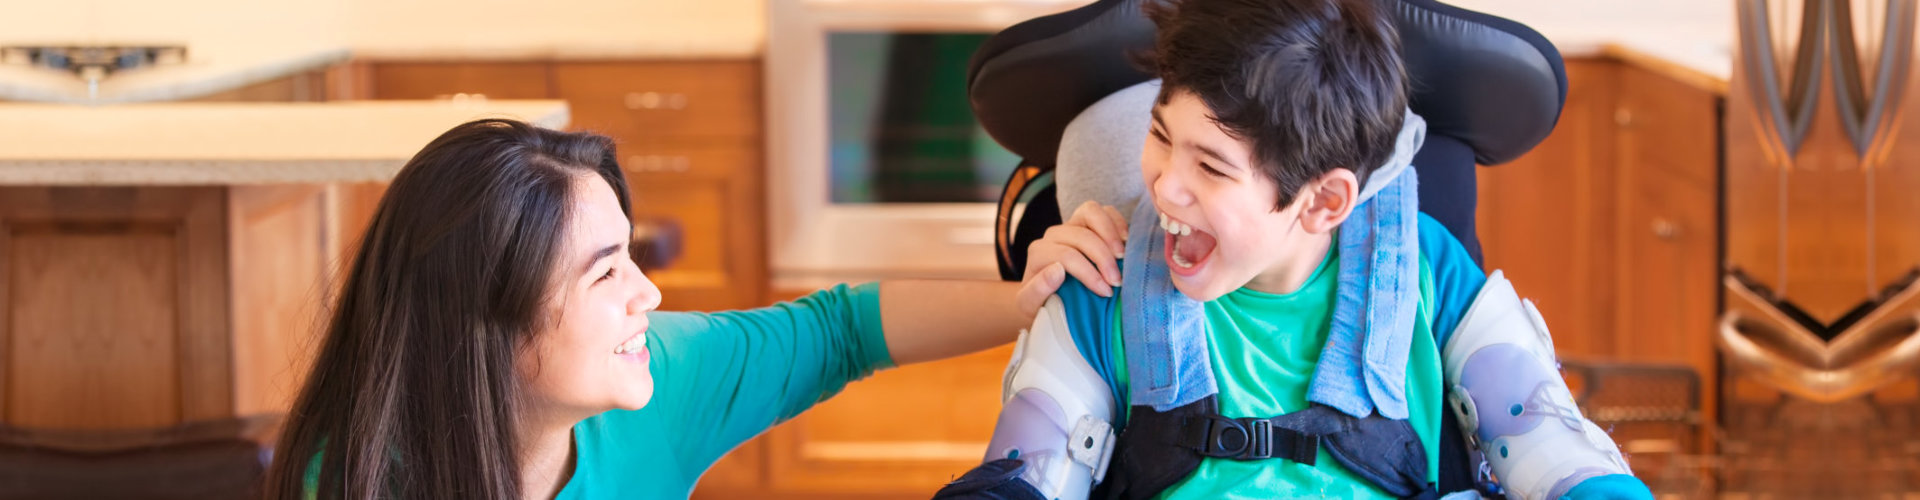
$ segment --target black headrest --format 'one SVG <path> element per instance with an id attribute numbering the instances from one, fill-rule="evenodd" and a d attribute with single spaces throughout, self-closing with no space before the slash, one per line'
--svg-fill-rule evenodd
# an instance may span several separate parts
<path id="1" fill-rule="evenodd" d="M 1567 85 L 1563 62 L 1557 50 L 1542 35 L 1514 21 L 1425 0 L 1378 0 L 1388 4 L 1396 20 L 1412 87 L 1410 106 L 1427 120 L 1429 133 L 1456 138 L 1473 149 L 1476 163 L 1492 165 L 1509 161 L 1532 149 L 1552 131 L 1564 103 Z M 969 95 L 974 112 L 986 131 L 1009 151 L 1035 162 L 1052 163 L 1066 125 L 1088 106 L 1109 94 L 1153 77 L 1133 64 L 1131 55 L 1152 49 L 1155 28 L 1140 9 L 1141 0 L 1101 0 L 1074 10 L 1024 21 L 997 34 L 984 43 L 970 62 Z"/>

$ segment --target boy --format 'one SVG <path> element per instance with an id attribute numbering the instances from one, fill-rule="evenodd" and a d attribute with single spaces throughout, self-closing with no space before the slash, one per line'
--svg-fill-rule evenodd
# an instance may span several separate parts
<path id="1" fill-rule="evenodd" d="M 1133 211 L 1131 232 L 1117 209 L 1086 205 L 1031 247 L 1026 301 L 1059 285 L 1069 273 L 1092 288 L 1069 284 L 1047 302 L 1010 363 L 1003 411 L 986 463 L 937 495 L 954 499 L 972 493 L 1056 498 L 1407 497 L 1435 496 L 1445 394 L 1480 449 L 1490 451 L 1491 470 L 1515 497 L 1650 498 L 1603 433 L 1579 416 L 1552 365 L 1551 346 L 1530 307 L 1523 306 L 1499 274 L 1485 277 L 1443 226 L 1414 211 L 1414 175 L 1405 165 L 1424 129 L 1406 109 L 1407 86 L 1392 23 L 1370 0 L 1186 0 L 1147 6 L 1159 31 L 1153 63 L 1161 82 L 1140 164 L 1146 192 Z M 1415 146 L 1396 155 L 1405 133 Z M 1475 406 L 1500 410 L 1482 417 Z"/>

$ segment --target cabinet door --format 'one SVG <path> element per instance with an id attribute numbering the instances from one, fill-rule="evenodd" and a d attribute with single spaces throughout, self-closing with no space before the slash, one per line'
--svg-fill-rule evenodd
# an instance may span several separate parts
<path id="1" fill-rule="evenodd" d="M 147 429 L 234 416 L 234 380 L 229 317 L 228 225 L 224 187 L 0 187 L 0 424 L 29 429 L 107 430 L 112 429 Z"/>
<path id="2" fill-rule="evenodd" d="M 459 93 L 484 95 L 490 99 L 545 99 L 554 97 L 550 81 L 550 64 L 543 62 L 518 62 L 488 63 L 396 62 L 392 63 L 378 63 L 371 66 L 372 94 L 375 99 L 430 99 L 445 98 Z"/>
<path id="3" fill-rule="evenodd" d="M 1604 353 L 1600 342 L 1611 330 L 1608 283 L 1609 234 L 1612 230 L 1611 198 L 1612 180 L 1614 78 L 1621 65 L 1609 60 L 1568 60 L 1569 93 L 1555 132 L 1534 150 L 1511 163 L 1479 169 L 1477 222 L 1488 272 L 1501 268 L 1521 296 L 1533 299 L 1552 329 L 1556 347 L 1563 356 L 1590 356 Z"/>
<path id="4" fill-rule="evenodd" d="M 1703 421 L 1713 422 L 1716 415 L 1711 394 L 1717 394 L 1715 348 L 1712 341 L 1718 309 L 1719 261 L 1718 183 L 1720 166 L 1720 96 L 1638 68 L 1625 68 L 1621 73 L 1616 121 L 1618 197 L 1613 284 L 1616 294 L 1615 325 L 1609 347 L 1612 357 L 1628 361 L 1677 364 L 1691 367 L 1701 378 Z"/>

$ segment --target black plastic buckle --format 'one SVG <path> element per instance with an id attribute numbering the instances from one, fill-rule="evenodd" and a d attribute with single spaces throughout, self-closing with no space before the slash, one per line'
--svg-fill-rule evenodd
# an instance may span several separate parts
<path id="1" fill-rule="evenodd" d="M 1202 442 L 1198 448 L 1200 453 L 1205 456 L 1241 460 L 1257 460 L 1277 457 L 1312 466 L 1317 458 L 1320 436 L 1283 428 L 1276 429 L 1270 419 L 1244 418 L 1233 419 L 1220 416 L 1206 416 Z M 1280 450 L 1280 454 L 1275 454 L 1276 449 Z"/>

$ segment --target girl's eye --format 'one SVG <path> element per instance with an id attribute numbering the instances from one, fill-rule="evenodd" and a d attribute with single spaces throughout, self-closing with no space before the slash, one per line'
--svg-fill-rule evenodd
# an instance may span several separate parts
<path id="1" fill-rule="evenodd" d="M 600 277 L 596 279 L 596 283 L 604 281 L 611 279 L 614 275 L 617 267 L 609 267 L 607 271 Z"/>
<path id="2" fill-rule="evenodd" d="M 1220 178 L 1229 178 L 1229 176 L 1218 170 L 1203 162 L 1199 164 L 1201 169 L 1208 175 Z"/>

